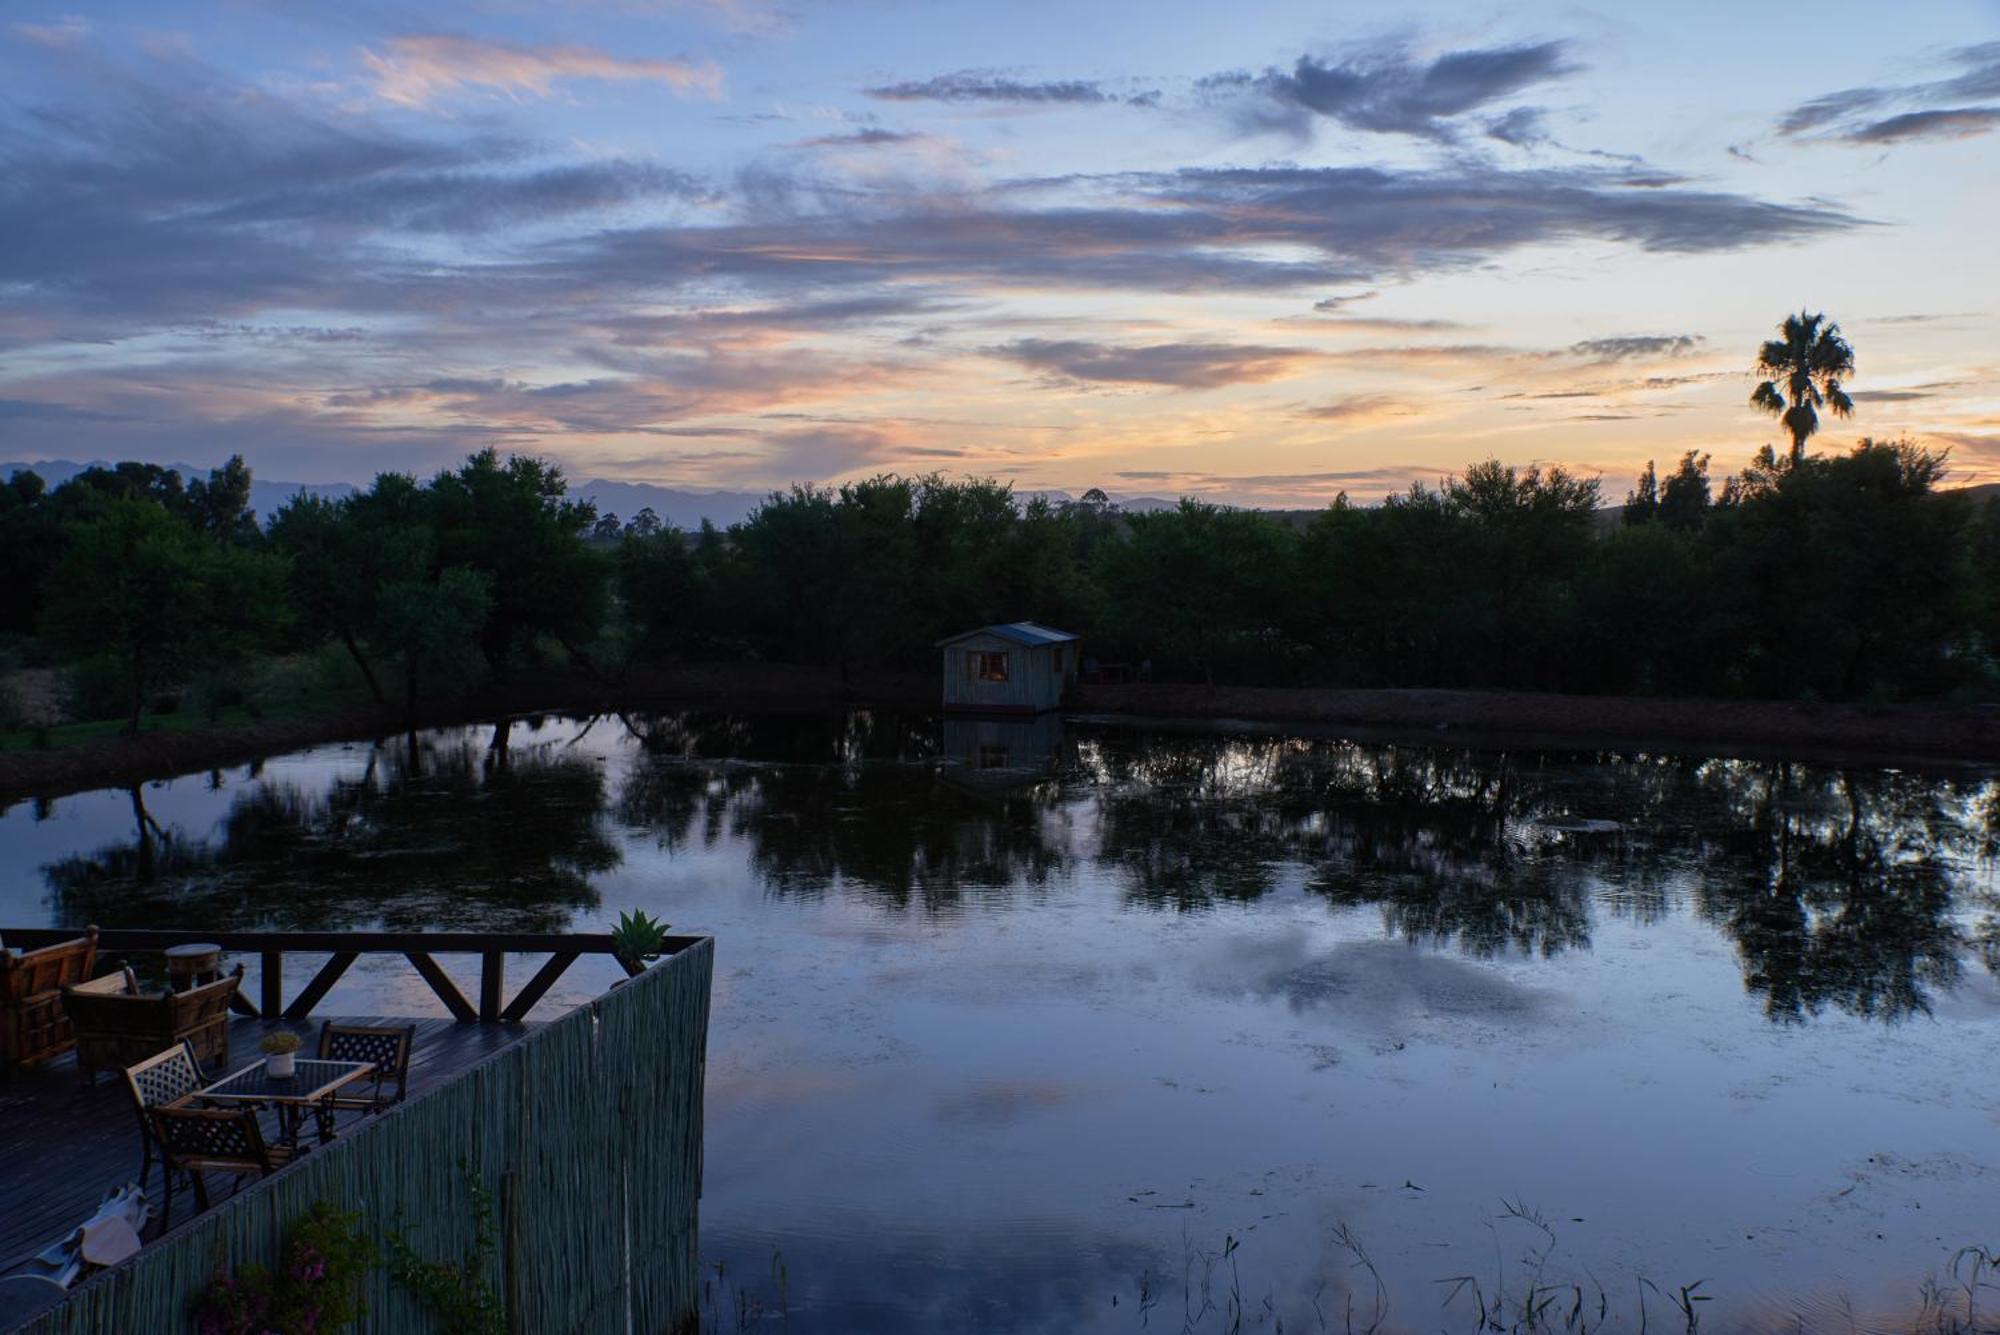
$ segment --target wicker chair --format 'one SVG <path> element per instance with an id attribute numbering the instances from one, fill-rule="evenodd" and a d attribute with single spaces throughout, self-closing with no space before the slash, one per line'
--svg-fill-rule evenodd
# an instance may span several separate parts
<path id="1" fill-rule="evenodd" d="M 160 1219 L 160 1232 L 165 1233 L 172 1209 L 174 1172 L 184 1172 L 191 1178 L 198 1211 L 206 1210 L 210 1205 L 204 1175 L 210 1172 L 228 1173 L 240 1179 L 251 1175 L 268 1176 L 284 1166 L 294 1155 L 293 1149 L 265 1143 L 256 1112 L 253 1108 L 219 1109 L 164 1105 L 148 1111 L 163 1159 L 165 1186 Z"/>
<path id="2" fill-rule="evenodd" d="M 370 1027 L 326 1021 L 320 1032 L 317 1055 L 320 1059 L 373 1062 L 375 1068 L 366 1095 L 334 1095 L 329 1102 L 333 1109 L 377 1113 L 404 1099 L 416 1026 Z M 384 1086 L 394 1081 L 394 1094 L 386 1094 Z"/>
<path id="3" fill-rule="evenodd" d="M 62 1006 L 62 988 L 89 981 L 95 964 L 97 929 L 91 926 L 81 938 L 24 953 L 0 948 L 0 1060 L 17 1066 L 43 1062 L 69 1050 L 73 1043 L 72 1026 Z"/>
<path id="4" fill-rule="evenodd" d="M 184 1040 L 171 1048 L 124 1070 L 125 1079 L 133 1101 L 142 1139 L 142 1167 L 138 1185 L 144 1190 L 155 1155 L 156 1136 L 148 1114 L 155 1108 L 176 1108 L 188 1106 L 195 1092 L 203 1086 L 204 1079 L 190 1044 Z"/>
<path id="5" fill-rule="evenodd" d="M 98 1071 L 122 1069 L 187 1040 L 198 1064 L 218 1065 L 228 1061 L 229 1007 L 245 971 L 240 963 L 233 972 L 218 981 L 178 993 L 105 995 L 74 987 L 64 989 L 63 1004 L 74 1028 L 78 1064 L 88 1082 L 94 1083 Z"/>

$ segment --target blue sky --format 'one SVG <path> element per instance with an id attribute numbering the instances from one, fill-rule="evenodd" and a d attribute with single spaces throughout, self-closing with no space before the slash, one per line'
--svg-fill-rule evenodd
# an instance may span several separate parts
<path id="1" fill-rule="evenodd" d="M 1022 486 L 1317 505 L 1343 489 L 1363 500 L 1483 457 L 1572 464 L 1621 492 L 1643 461 L 1701 448 L 1726 472 L 1777 431 L 1747 406 L 1751 352 L 1787 309 L 1826 309 L 1858 347 L 1857 414 L 1817 443 L 1906 434 L 1953 449 L 1958 481 L 2000 480 L 2000 269 L 1989 240 L 2000 205 L 2000 4 L 1834 5 L 1797 15 L 1742 6 L 920 3 L 915 0 L 502 0 L 417 7 L 256 3 L 35 4 L 8 5 L 0 53 L 0 457 L 128 457 L 210 464 L 236 451 L 271 478 L 361 481 L 382 468 L 426 472 L 483 445 L 555 457 L 574 475 L 750 490 L 888 471 L 992 475 Z"/>

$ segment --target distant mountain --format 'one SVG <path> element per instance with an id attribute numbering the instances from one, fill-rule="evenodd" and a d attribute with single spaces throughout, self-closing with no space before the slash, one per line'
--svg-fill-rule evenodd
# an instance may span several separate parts
<path id="1" fill-rule="evenodd" d="M 700 492 L 675 489 L 649 484 L 592 479 L 572 486 L 571 494 L 593 502 L 600 516 L 611 514 L 628 522 L 643 509 L 651 508 L 657 517 L 679 529 L 693 531 L 706 519 L 721 529 L 744 519 L 765 500 L 767 492 Z"/>
<path id="2" fill-rule="evenodd" d="M 768 497 L 769 492 L 683 490 L 651 484 L 592 479 L 570 486 L 571 494 L 594 503 L 600 515 L 613 514 L 626 522 L 648 507 L 662 520 L 682 530 L 696 530 L 705 518 L 721 529 L 745 519 Z M 334 500 L 354 493 L 358 488 L 346 483 L 312 484 L 263 479 L 253 476 L 251 506 L 264 524 L 288 501 L 301 492 Z M 9 478 L 19 471 L 34 471 L 53 489 L 91 466 L 111 467 L 107 461 L 52 461 L 0 463 L 0 477 Z M 1127 513 L 1141 513 L 1173 508 L 1178 502 L 1152 496 L 1124 498 L 1111 497 Z M 1074 499 L 1069 493 L 1057 491 L 1019 492 L 1023 501 L 1038 495 L 1058 504 Z M 187 479 L 206 476 L 209 470 L 180 463 L 168 465 Z"/>

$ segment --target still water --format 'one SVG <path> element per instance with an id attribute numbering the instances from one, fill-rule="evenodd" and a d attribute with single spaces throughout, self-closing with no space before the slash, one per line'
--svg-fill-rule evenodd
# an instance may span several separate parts
<path id="1" fill-rule="evenodd" d="M 858 714 L 842 717 L 551 718 L 311 750 L 224 772 L 13 807 L 0 816 L 0 923 L 595 930 L 630 906 L 718 939 L 702 1240 L 711 1273 L 706 1326 L 832 1331 L 1476 1330 L 1482 1303 L 1511 1329 L 1525 1300 L 1616 1329 L 1681 1330 L 1682 1285 L 1707 1330 L 1924 1329 L 1927 1278 L 1963 1313 L 1948 1267 L 1962 1246 L 2000 1244 L 1999 777 L 1984 771 L 1911 772 L 1618 752 L 1507 752 L 1354 742 L 1266 730 L 1150 731 L 1083 722 L 967 723 Z M 388 963 L 350 973 L 323 1011 L 437 1013 L 422 985 Z M 578 966 L 562 1002 L 609 982 Z"/>

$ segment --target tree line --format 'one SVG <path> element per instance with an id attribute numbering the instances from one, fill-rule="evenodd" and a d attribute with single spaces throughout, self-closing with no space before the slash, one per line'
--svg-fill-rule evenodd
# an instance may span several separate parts
<path id="1" fill-rule="evenodd" d="M 1260 684 L 1485 688 L 1778 698 L 1891 699 L 1991 693 L 2000 649 L 2000 508 L 1943 488 L 1945 456 L 1911 443 L 1863 440 L 1844 455 L 1762 452 L 1716 486 L 1709 456 L 1690 451 L 1663 477 L 1650 463 L 1621 509 L 1604 506 L 1599 481 L 1561 468 L 1511 467 L 1490 459 L 1367 508 L 1341 499 L 1310 517 L 1239 510 L 1188 500 L 1163 511 L 1125 514 L 1095 491 L 1074 502 L 1019 498 L 995 481 L 891 476 L 776 493 L 742 523 L 682 533 L 647 514 L 624 526 L 569 495 L 559 468 L 486 450 L 426 480 L 389 472 L 346 499 L 297 496 L 262 525 L 248 507 L 250 473 L 239 458 L 197 480 L 136 462 L 89 469 L 54 490 L 26 472 L 0 486 L 0 550 L 12 575 L 0 597 L 0 625 L 17 657 L 44 655 L 97 682 L 131 728 L 194 675 L 264 655 L 322 650 L 339 655 L 372 698 L 418 711 L 430 696 L 552 659 L 612 677 L 634 664 L 689 659 L 765 659 L 819 665 L 843 675 L 934 670 L 936 639 L 977 624 L 1032 617 L 1080 633 L 1100 661 L 1152 661 L 1159 679 Z"/>

